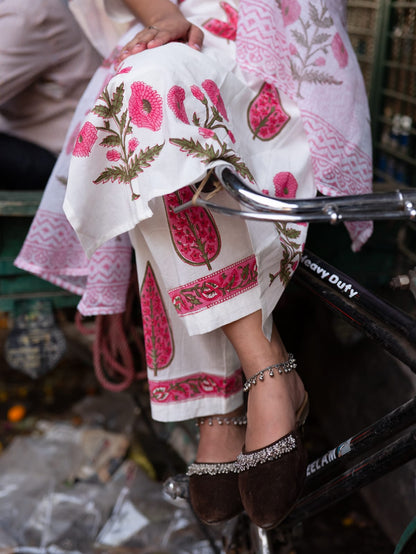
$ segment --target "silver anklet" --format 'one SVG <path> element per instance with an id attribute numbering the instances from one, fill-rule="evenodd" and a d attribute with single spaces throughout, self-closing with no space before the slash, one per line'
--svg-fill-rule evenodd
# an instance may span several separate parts
<path id="1" fill-rule="evenodd" d="M 288 356 L 288 360 L 268 367 L 258 372 L 249 378 L 244 384 L 243 388 L 244 392 L 249 391 L 251 387 L 257 383 L 257 379 L 258 380 L 263 382 L 265 373 L 268 373 L 270 377 L 274 376 L 276 370 L 278 374 L 289 373 L 293 370 L 296 369 L 297 365 L 293 354 L 289 353 Z"/>
<path id="2" fill-rule="evenodd" d="M 240 416 L 227 417 L 225 416 L 217 416 L 201 417 L 196 420 L 196 424 L 198 427 L 206 423 L 210 426 L 212 426 L 215 420 L 219 425 L 234 425 L 241 426 L 247 424 L 247 418 L 245 414 Z"/>

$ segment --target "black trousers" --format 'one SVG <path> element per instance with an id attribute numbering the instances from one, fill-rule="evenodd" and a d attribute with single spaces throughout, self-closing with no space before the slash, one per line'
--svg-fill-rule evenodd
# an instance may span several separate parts
<path id="1" fill-rule="evenodd" d="M 0 189 L 7 190 L 40 190 L 44 188 L 56 161 L 56 156 L 52 153 L 44 148 L 30 142 L 2 133 L 0 133 Z"/>

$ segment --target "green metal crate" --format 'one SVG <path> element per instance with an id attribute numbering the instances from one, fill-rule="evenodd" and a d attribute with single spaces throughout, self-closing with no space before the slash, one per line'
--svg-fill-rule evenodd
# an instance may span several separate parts
<path id="1" fill-rule="evenodd" d="M 54 307 L 65 307 L 76 306 L 79 301 L 79 297 L 53 285 L 48 282 L 29 273 L 16 268 L 13 263 L 21 248 L 42 195 L 42 191 L 0 191 L 0 311 L 8 312 L 13 311 L 13 307 L 16 300 L 29 299 L 49 299 Z"/>

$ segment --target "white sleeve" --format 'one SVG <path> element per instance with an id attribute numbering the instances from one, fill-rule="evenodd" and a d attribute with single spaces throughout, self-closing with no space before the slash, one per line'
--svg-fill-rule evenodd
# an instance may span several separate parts
<path id="1" fill-rule="evenodd" d="M 100 54 L 105 58 L 109 55 L 120 39 L 127 31 L 135 20 L 134 16 L 121 0 L 69 0 L 69 7 L 86 35 L 90 41 Z"/>
<path id="2" fill-rule="evenodd" d="M 131 23 L 135 18 L 134 14 L 131 11 L 125 4 L 122 0 L 103 0 L 105 9 L 110 18 L 119 23 Z"/>

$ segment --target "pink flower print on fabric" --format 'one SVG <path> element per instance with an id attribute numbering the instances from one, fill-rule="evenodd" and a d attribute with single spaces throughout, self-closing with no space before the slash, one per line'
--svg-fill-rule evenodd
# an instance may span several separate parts
<path id="1" fill-rule="evenodd" d="M 275 196 L 279 198 L 295 198 L 298 187 L 298 183 L 292 173 L 288 172 L 281 172 L 276 174 L 273 180 L 275 191 Z"/>
<path id="2" fill-rule="evenodd" d="M 191 91 L 195 98 L 202 102 L 205 100 L 205 96 L 198 86 L 194 85 L 191 86 Z"/>
<path id="3" fill-rule="evenodd" d="M 157 91 L 147 84 L 143 82 L 136 82 L 131 85 L 131 94 L 129 102 L 129 113 L 132 122 L 138 127 L 143 127 L 151 129 L 153 131 L 158 131 L 162 125 L 163 115 L 163 105 L 161 96 Z"/>
<path id="4" fill-rule="evenodd" d="M 325 58 L 321 57 L 319 57 L 314 61 L 314 65 L 319 67 L 322 66 L 326 65 L 326 61 Z"/>
<path id="5" fill-rule="evenodd" d="M 228 266 L 223 268 L 203 278 L 190 282 L 168 291 L 171 300 L 180 318 L 190 314 L 197 313 L 216 305 L 227 301 L 257 286 L 258 282 L 258 274 L 256 257 L 253 255 Z"/>
<path id="6" fill-rule="evenodd" d="M 293 43 L 290 43 L 289 46 L 289 51 L 292 56 L 294 56 L 298 54 L 298 51 L 296 47 Z"/>
<path id="7" fill-rule="evenodd" d="M 121 157 L 119 152 L 117 150 L 111 149 L 113 150 L 109 150 L 106 155 L 107 159 L 112 162 L 117 162 L 120 158 Z"/>
<path id="8" fill-rule="evenodd" d="M 212 216 L 209 211 L 203 208 L 196 207 L 177 214 L 172 210 L 176 207 L 192 199 L 195 190 L 190 187 L 186 187 L 163 197 L 171 236 L 174 247 L 179 257 L 186 263 L 197 266 L 206 265 L 209 270 L 211 270 L 211 262 L 219 255 L 221 247 L 221 241 L 219 231 Z"/>
<path id="9" fill-rule="evenodd" d="M 239 368 L 231 376 L 224 378 L 217 375 L 205 373 L 197 373 L 189 375 L 180 379 L 164 380 L 160 380 L 154 381 L 149 379 L 149 384 L 150 398 L 152 403 L 163 403 L 178 402 L 210 396 L 211 397 L 227 398 L 240 392 L 242 388 L 242 372 Z"/>
<path id="10" fill-rule="evenodd" d="M 211 129 L 204 128 L 200 127 L 198 130 L 198 132 L 202 137 L 207 139 L 212 138 L 215 134 L 215 132 Z"/>
<path id="11" fill-rule="evenodd" d="M 173 338 L 169 323 L 168 317 L 153 270 L 150 263 L 148 261 L 141 289 L 140 297 L 143 327 L 147 367 L 153 370 L 155 375 L 161 370 L 165 368 L 172 362 L 174 355 L 174 347 Z"/>
<path id="12" fill-rule="evenodd" d="M 264 83 L 259 92 L 250 104 L 248 110 L 248 119 L 249 127 L 253 134 L 253 139 L 257 138 L 264 141 L 272 140 L 279 134 L 290 118 L 282 108 L 278 91 L 272 84 Z"/>
<path id="13" fill-rule="evenodd" d="M 131 138 L 128 143 L 128 150 L 131 154 L 132 153 L 135 151 L 139 144 L 139 142 L 137 138 Z"/>
<path id="14" fill-rule="evenodd" d="M 346 67 L 348 63 L 348 53 L 340 36 L 337 32 L 332 39 L 331 46 L 334 56 L 338 63 L 340 68 L 342 69 Z"/>
<path id="15" fill-rule="evenodd" d="M 73 156 L 78 157 L 88 157 L 97 139 L 97 130 L 91 122 L 87 121 L 82 127 L 78 135 L 73 152 Z"/>
<path id="16" fill-rule="evenodd" d="M 238 17 L 238 11 L 226 2 L 220 2 L 220 5 L 225 12 L 227 17 L 227 22 L 222 21 L 217 19 L 210 19 L 202 26 L 206 29 L 213 34 L 217 36 L 225 39 L 234 41 L 236 40 Z"/>
<path id="17" fill-rule="evenodd" d="M 125 74 L 129 73 L 132 69 L 132 66 L 127 66 L 122 68 L 117 71 L 116 75 Z"/>
<path id="18" fill-rule="evenodd" d="M 294 23 L 300 17 L 301 11 L 301 7 L 297 0 L 281 0 L 280 4 L 283 21 L 285 27 Z"/>
<path id="19" fill-rule="evenodd" d="M 184 107 L 185 91 L 182 87 L 178 86 L 174 86 L 168 91 L 167 101 L 168 105 L 177 118 L 184 123 L 189 124 L 189 120 Z"/>
<path id="20" fill-rule="evenodd" d="M 207 78 L 202 84 L 203 88 L 206 92 L 211 101 L 220 114 L 228 121 L 228 117 L 226 109 L 219 89 L 215 82 Z"/>

